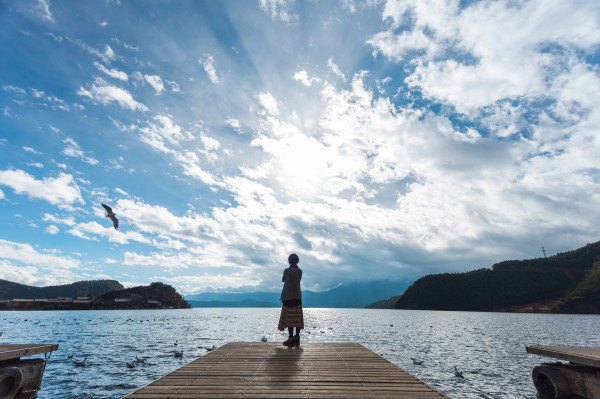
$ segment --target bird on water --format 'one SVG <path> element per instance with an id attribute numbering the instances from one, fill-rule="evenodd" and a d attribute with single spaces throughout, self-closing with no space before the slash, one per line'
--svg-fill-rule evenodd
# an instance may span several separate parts
<path id="1" fill-rule="evenodd" d="M 116 216 L 111 207 L 103 203 L 101 203 L 102 207 L 105 209 L 106 213 L 105 212 L 105 217 L 110 219 L 112 221 L 114 229 L 118 231 L 119 222 Z"/>
<path id="2" fill-rule="evenodd" d="M 464 379 L 464 376 L 461 370 L 460 372 L 456 366 L 454 366 L 454 367 L 454 374 L 456 377 Z"/>
<path id="3" fill-rule="evenodd" d="M 87 357 L 86 357 L 81 361 L 76 361 L 75 364 L 76 367 L 86 367 L 86 363 Z"/>

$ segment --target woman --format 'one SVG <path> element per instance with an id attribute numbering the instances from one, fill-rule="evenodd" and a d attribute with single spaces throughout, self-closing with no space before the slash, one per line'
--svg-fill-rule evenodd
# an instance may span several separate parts
<path id="1" fill-rule="evenodd" d="M 302 298 L 300 283 L 302 276 L 302 270 L 298 267 L 299 257 L 295 254 L 291 254 L 288 258 L 289 267 L 284 270 L 282 280 L 284 283 L 280 298 L 283 304 L 278 325 L 278 330 L 283 331 L 287 326 L 289 338 L 282 344 L 288 346 L 300 345 L 300 330 L 304 328 L 304 324 L 302 304 L 301 298 Z M 297 330 L 294 336 L 294 326 Z"/>

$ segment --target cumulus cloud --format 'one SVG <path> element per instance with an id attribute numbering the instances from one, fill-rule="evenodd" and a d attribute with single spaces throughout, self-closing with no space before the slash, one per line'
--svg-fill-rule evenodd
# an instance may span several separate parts
<path id="1" fill-rule="evenodd" d="M 154 149 L 170 156 L 182 167 L 185 175 L 192 177 L 210 185 L 214 185 L 218 183 L 215 177 L 201 166 L 200 159 L 194 151 L 184 150 L 181 145 L 194 139 L 194 135 L 189 131 L 184 129 L 175 122 L 170 115 L 159 115 L 154 116 L 154 121 L 149 121 L 146 126 L 137 126 L 134 128 L 140 131 L 140 140 L 154 148 Z M 202 139 L 202 135 L 200 140 L 204 142 L 205 148 L 207 143 L 214 146 L 209 137 Z M 212 153 L 207 152 L 204 150 L 205 154 L 210 158 Z"/>
<path id="2" fill-rule="evenodd" d="M 269 115 L 273 115 L 274 116 L 279 115 L 279 103 L 271 93 L 267 92 L 260 92 L 256 94 L 261 106 L 265 112 Z"/>
<path id="3" fill-rule="evenodd" d="M 31 147 L 26 146 L 22 146 L 23 151 L 35 154 L 39 154 L 39 152 L 33 148 Z"/>
<path id="4" fill-rule="evenodd" d="M 17 169 L 0 171 L 0 185 L 4 185 L 10 187 L 18 194 L 24 194 L 33 199 L 41 199 L 60 207 L 68 208 L 75 204 L 84 204 L 79 187 L 74 180 L 73 175 L 62 173 L 55 177 L 46 177 L 39 181 L 33 176 L 22 170 Z"/>
<path id="5" fill-rule="evenodd" d="M 162 80 L 160 76 L 156 75 L 144 75 L 144 78 L 147 83 L 155 90 L 155 94 L 158 95 L 162 94 L 164 90 L 164 85 Z"/>
<path id="6" fill-rule="evenodd" d="M 303 70 L 296 72 L 294 75 L 294 79 L 299 82 L 308 87 L 310 87 L 312 83 L 310 77 L 309 79 L 308 73 L 304 70 Z"/>
<path id="7" fill-rule="evenodd" d="M 199 62 L 202 66 L 207 75 L 213 84 L 218 84 L 219 82 L 219 78 L 216 71 L 214 63 L 214 57 L 211 55 L 206 55 L 199 59 Z"/>
<path id="8" fill-rule="evenodd" d="M 36 10 L 42 18 L 50 22 L 55 22 L 53 15 L 50 9 L 50 1 L 48 0 L 37 0 L 36 9 Z"/>
<path id="9" fill-rule="evenodd" d="M 259 0 L 259 5 L 261 9 L 271 15 L 272 19 L 278 18 L 285 22 L 291 22 L 297 19 L 297 15 L 293 14 L 291 11 L 291 6 L 294 2 L 294 0 Z"/>
<path id="10" fill-rule="evenodd" d="M 53 225 L 50 225 L 46 227 L 45 231 L 52 235 L 56 235 L 60 230 L 57 226 Z"/>
<path id="11" fill-rule="evenodd" d="M 73 139 L 67 136 L 62 142 L 67 145 L 63 150 L 63 154 L 67 156 L 81 159 L 84 162 L 90 165 L 95 165 L 100 162 L 96 159 L 86 155 L 77 142 Z"/>
<path id="12" fill-rule="evenodd" d="M 101 78 L 97 78 L 88 88 L 80 87 L 77 93 L 78 95 L 89 98 L 96 103 L 100 103 L 105 105 L 114 102 L 124 108 L 132 110 L 148 111 L 148 107 L 141 103 L 137 102 L 127 90 L 110 84 Z"/>
<path id="13" fill-rule="evenodd" d="M 338 65 L 334 62 L 332 57 L 330 57 L 327 62 L 327 65 L 330 70 L 337 76 L 341 78 L 341 79 L 345 81 L 346 79 L 345 75 L 341 70 Z"/>
<path id="14" fill-rule="evenodd" d="M 17 262 L 19 264 L 30 266 L 45 268 L 72 269 L 80 266 L 79 261 L 68 257 L 64 257 L 42 253 L 35 249 L 30 244 L 8 241 L 10 240 L 0 239 L 0 259 Z"/>
<path id="15" fill-rule="evenodd" d="M 59 216 L 54 215 L 46 213 L 43 216 L 42 220 L 48 222 L 62 224 L 69 226 L 73 226 L 75 225 L 75 221 L 72 216 L 65 215 Z"/>
<path id="16" fill-rule="evenodd" d="M 597 22 L 600 12 L 593 2 L 581 3 L 556 2 L 551 6 L 544 2 L 532 1 L 517 5 L 509 1 L 500 1 L 492 3 L 477 2 L 462 8 L 459 2 L 451 1 L 428 3 L 414 0 L 403 2 L 390 1 L 386 3 L 383 18 L 391 21 L 390 27 L 371 37 L 368 41 L 378 53 L 395 60 L 402 60 L 414 51 L 421 51 L 423 55 L 412 60 L 416 67 L 406 80 L 409 85 L 421 89 L 425 95 L 450 103 L 463 113 L 495 102 L 504 98 L 515 98 L 523 96 L 544 96 L 550 82 L 577 64 L 576 51 L 590 52 L 600 41 L 600 27 Z M 572 51 L 551 51 L 552 46 L 563 47 Z M 405 23 L 407 14 L 415 22 L 410 26 Z"/>
<path id="17" fill-rule="evenodd" d="M 142 141 L 150 145 L 161 152 L 169 153 L 170 151 L 167 145 L 178 145 L 182 142 L 191 140 L 195 137 L 190 133 L 174 122 L 171 115 L 158 114 L 153 118 L 153 122 L 149 122 L 146 126 L 140 128 L 141 136 Z"/>
<path id="18" fill-rule="evenodd" d="M 6 92 L 12 92 L 20 94 L 26 94 L 26 90 L 20 87 L 12 85 L 5 85 L 1 88 Z"/>
<path id="19" fill-rule="evenodd" d="M 110 68 L 105 67 L 105 66 L 98 62 L 94 62 L 94 66 L 100 71 L 113 78 L 116 79 L 123 81 L 128 81 L 128 76 L 125 72 Z"/>
<path id="20" fill-rule="evenodd" d="M 112 226 L 104 226 L 94 221 L 95 222 L 79 223 L 72 227 L 68 232 L 71 234 L 80 238 L 91 240 L 98 236 L 107 238 L 109 242 L 124 245 L 129 243 L 129 241 L 133 241 L 141 243 L 149 244 L 150 240 L 138 232 L 129 230 L 129 231 L 124 232 L 116 230 Z"/>

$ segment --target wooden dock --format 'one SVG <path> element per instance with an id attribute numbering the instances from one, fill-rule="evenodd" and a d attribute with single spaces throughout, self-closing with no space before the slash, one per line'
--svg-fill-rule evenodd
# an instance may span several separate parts
<path id="1" fill-rule="evenodd" d="M 600 368 L 600 348 L 588 347 L 547 346 L 540 345 L 533 345 L 526 347 L 527 353 L 568 361 L 572 363 L 584 365 L 597 368 Z"/>
<path id="2" fill-rule="evenodd" d="M 586 399 L 595 399 L 600 398 L 600 348 L 586 347 L 532 345 L 525 348 L 528 353 L 566 361 L 570 363 L 544 363 L 535 367 L 532 372 L 533 383 L 542 397 L 557 398 L 576 397 Z"/>
<path id="3" fill-rule="evenodd" d="M 236 342 L 227 344 L 201 357 L 148 385 L 128 395 L 127 399 L 145 399 L 254 398 L 258 399 L 281 398 L 386 398 L 409 399 L 442 399 L 446 397 L 358 343 L 310 343 L 289 349 L 278 343 L 256 343 Z"/>
<path id="4" fill-rule="evenodd" d="M 22 357 L 45 353 L 49 353 L 58 349 L 58 344 L 0 344 L 0 361 L 18 359 Z"/>

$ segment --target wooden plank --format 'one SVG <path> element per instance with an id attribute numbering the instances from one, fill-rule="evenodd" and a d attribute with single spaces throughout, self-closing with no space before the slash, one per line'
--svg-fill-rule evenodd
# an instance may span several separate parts
<path id="1" fill-rule="evenodd" d="M 0 344 L 0 361 L 6 360 L 17 359 L 21 357 L 34 355 L 44 353 L 50 352 L 54 351 L 58 349 L 58 344 Z"/>
<path id="2" fill-rule="evenodd" d="M 127 399 L 196 399 L 221 398 L 362 398 L 437 399 L 444 399 L 443 395 L 358 343 L 310 343 L 289 349 L 277 343 L 258 343 L 232 342 L 211 352 L 170 373 L 156 381 L 128 395 Z"/>
<path id="3" fill-rule="evenodd" d="M 567 361 L 592 367 L 600 368 L 600 348 L 588 347 L 560 346 L 533 345 L 525 347 L 528 353 Z"/>

